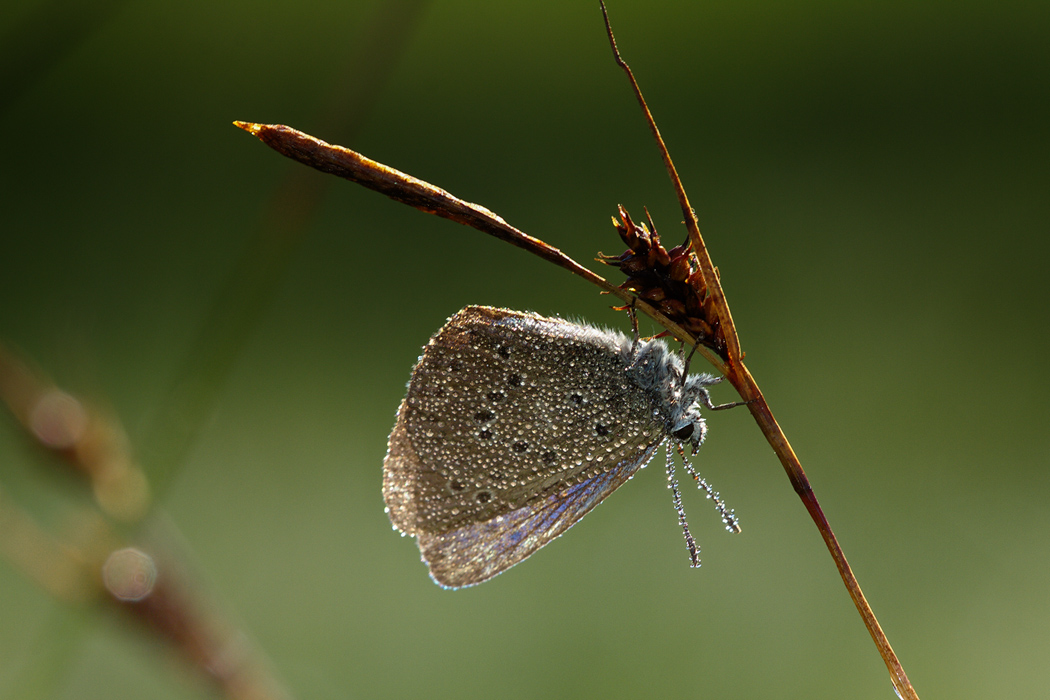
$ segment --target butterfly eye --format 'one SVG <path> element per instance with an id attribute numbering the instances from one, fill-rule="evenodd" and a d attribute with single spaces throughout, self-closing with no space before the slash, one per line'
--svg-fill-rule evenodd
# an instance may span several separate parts
<path id="1" fill-rule="evenodd" d="M 693 423 L 688 423 L 678 428 L 673 431 L 673 436 L 679 440 L 685 440 L 691 437 L 694 431 L 694 427 Z"/>

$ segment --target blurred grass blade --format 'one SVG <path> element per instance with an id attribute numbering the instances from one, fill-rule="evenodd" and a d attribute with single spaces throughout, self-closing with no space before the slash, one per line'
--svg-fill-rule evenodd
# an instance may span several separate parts
<path id="1" fill-rule="evenodd" d="M 160 498 L 188 453 L 207 418 L 233 366 L 263 314 L 269 308 L 328 186 L 328 178 L 317 177 L 302 168 L 290 168 L 286 181 L 274 193 L 263 215 L 263 223 L 225 282 L 143 442 L 144 463 L 148 464 L 155 494 Z M 333 96 L 320 121 L 332 124 L 326 128 L 347 138 L 361 128 L 393 70 L 424 5 L 423 0 L 405 0 L 381 4 L 371 22 L 359 33 L 363 40 L 352 43 L 355 48 L 328 93 Z"/>

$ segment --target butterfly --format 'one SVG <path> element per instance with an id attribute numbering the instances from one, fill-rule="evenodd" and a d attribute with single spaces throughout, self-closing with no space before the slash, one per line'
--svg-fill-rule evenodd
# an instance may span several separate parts
<path id="1" fill-rule="evenodd" d="M 712 405 L 707 387 L 721 380 L 709 374 L 686 375 L 683 360 L 662 341 L 632 339 L 618 332 L 534 314 L 473 305 L 453 315 L 430 340 L 414 369 L 390 436 L 384 465 L 383 492 L 388 516 L 396 529 L 415 538 L 433 580 L 443 587 L 456 588 L 482 583 L 523 560 L 568 529 L 648 463 L 661 445 L 668 441 L 685 457 L 685 445 L 695 454 L 708 430 L 699 409 L 730 407 Z M 668 448 L 668 476 L 694 566 L 700 565 L 696 547 L 686 525 Z M 729 530 L 739 530 L 735 516 L 684 461 L 688 470 L 714 500 Z"/>

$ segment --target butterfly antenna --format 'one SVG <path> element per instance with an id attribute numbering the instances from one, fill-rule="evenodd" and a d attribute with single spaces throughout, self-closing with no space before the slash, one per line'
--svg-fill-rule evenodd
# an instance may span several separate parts
<path id="1" fill-rule="evenodd" d="M 684 469 L 694 478 L 699 488 L 707 494 L 707 498 L 712 500 L 726 528 L 729 532 L 738 533 L 742 531 L 737 517 L 733 509 L 729 509 L 721 498 L 719 493 L 712 488 L 695 470 L 683 453 L 682 452 Z M 683 450 L 679 445 L 679 451 Z"/>
<path id="2" fill-rule="evenodd" d="M 679 522 L 682 528 L 690 558 L 690 567 L 695 568 L 700 567 L 699 548 L 689 529 L 675 473 L 672 452 L 668 445 L 666 452 L 666 467 L 668 482 L 668 486 L 672 491 L 673 505 L 678 515 Z"/>

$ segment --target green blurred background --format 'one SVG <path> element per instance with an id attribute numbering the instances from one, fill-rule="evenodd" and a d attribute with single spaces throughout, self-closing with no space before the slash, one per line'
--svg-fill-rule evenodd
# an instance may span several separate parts
<path id="1" fill-rule="evenodd" d="M 670 186 L 623 76 L 612 63 L 596 2 L 432 2 L 418 11 L 370 2 L 14 2 L 0 9 L 8 86 L 0 119 L 0 334 L 65 386 L 117 412 L 148 472 L 172 469 L 163 509 L 210 597 L 247 631 L 296 698 L 526 698 L 545 697 L 892 698 L 888 676 L 811 522 L 746 410 L 716 415 L 697 465 L 741 516 L 744 534 L 729 537 L 699 494 L 684 494 L 705 567 L 691 571 L 661 469 L 653 465 L 557 542 L 514 570 L 477 588 L 447 593 L 430 582 L 413 542 L 396 536 L 384 515 L 380 484 L 387 435 L 419 349 L 448 316 L 466 304 L 491 304 L 627 327 L 592 287 L 503 243 L 314 172 L 301 176 L 327 192 L 298 245 L 276 255 L 288 264 L 266 272 L 251 252 L 276 215 L 268 202 L 299 167 L 230 125 L 232 119 L 284 123 L 341 142 L 339 115 L 365 109 L 346 145 L 491 209 L 584 262 L 623 249 L 608 220 L 620 202 L 639 217 L 646 205 L 670 244 L 684 236 Z M 750 367 L 789 436 L 890 640 L 922 698 L 1042 697 L 1050 686 L 1050 409 L 1048 403 L 1050 212 L 1050 4 L 1043 2 L 612 2 L 609 7 L 621 48 L 637 73 L 688 189 L 735 315 Z M 44 667 L 43 698 L 176 698 L 206 697 L 207 686 L 134 627 L 57 603 L 7 563 L 0 563 L 0 699 Z M 56 530 L 84 499 L 5 417 L 0 422 L 0 489 Z M 171 394 L 203 352 L 203 408 L 182 416 Z M 241 280 L 274 290 L 249 311 L 206 331 L 213 308 L 238 308 Z M 362 90 L 355 79 L 391 70 L 380 90 Z M 377 16 L 396 30 L 370 48 Z M 170 454 L 182 426 L 185 453 Z"/>

